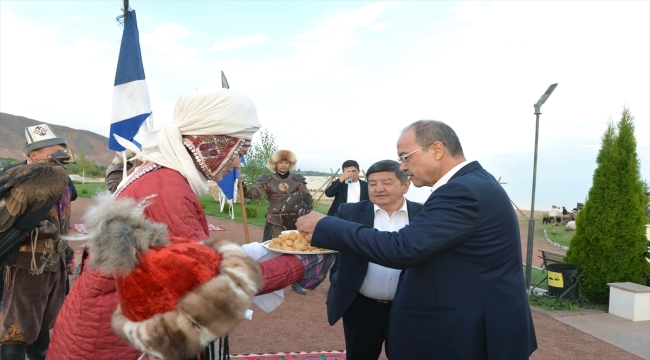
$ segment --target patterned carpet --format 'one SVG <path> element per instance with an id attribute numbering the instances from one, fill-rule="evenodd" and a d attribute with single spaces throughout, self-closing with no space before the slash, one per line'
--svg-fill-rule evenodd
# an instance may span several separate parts
<path id="1" fill-rule="evenodd" d="M 345 352 L 333 351 L 329 352 L 317 352 L 307 353 L 303 352 L 295 353 L 294 352 L 290 353 L 264 354 L 257 354 L 241 355 L 231 356 L 230 360 L 283 360 L 306 359 L 335 360 L 345 360 L 346 358 Z"/>

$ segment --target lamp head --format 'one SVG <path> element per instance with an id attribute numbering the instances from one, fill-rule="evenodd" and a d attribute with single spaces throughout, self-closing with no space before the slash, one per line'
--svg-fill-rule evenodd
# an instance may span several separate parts
<path id="1" fill-rule="evenodd" d="M 534 104 L 535 109 L 537 114 L 538 113 L 539 113 L 541 107 L 552 93 L 554 91 L 558 84 L 556 83 L 551 85 L 550 85 L 548 89 L 546 91 L 540 98 L 536 104 Z"/>

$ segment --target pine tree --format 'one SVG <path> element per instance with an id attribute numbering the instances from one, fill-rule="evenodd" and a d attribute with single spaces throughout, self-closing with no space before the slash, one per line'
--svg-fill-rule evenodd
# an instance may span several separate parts
<path id="1" fill-rule="evenodd" d="M 640 177 L 640 168 L 636 150 L 633 119 L 628 108 L 623 108 L 621 119 L 616 128 L 612 122 L 608 123 L 607 129 L 602 140 L 602 146 L 596 161 L 598 165 L 594 173 L 592 187 L 589 192 L 585 206 L 579 213 L 576 222 L 576 233 L 573 238 L 565 262 L 577 265 L 581 273 L 585 275 L 584 288 L 595 301 L 604 303 L 608 302 L 609 290 L 607 283 L 628 281 L 643 284 L 641 275 L 650 273 L 650 264 L 644 259 L 645 245 L 645 225 L 647 220 L 644 214 L 648 199 L 644 192 L 644 184 Z"/>

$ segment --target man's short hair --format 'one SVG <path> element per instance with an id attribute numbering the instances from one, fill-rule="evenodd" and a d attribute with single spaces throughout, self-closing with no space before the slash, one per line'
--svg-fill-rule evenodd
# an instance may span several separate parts
<path id="1" fill-rule="evenodd" d="M 370 166 L 366 173 L 366 181 L 371 174 L 379 172 L 393 172 L 402 184 L 408 179 L 407 173 L 400 170 L 400 163 L 396 161 L 392 160 L 383 160 L 375 163 Z"/>
<path id="2" fill-rule="evenodd" d="M 463 151 L 459 140 L 454 130 L 449 126 L 441 121 L 431 120 L 421 120 L 414 122 L 402 130 L 402 133 L 412 128 L 415 130 L 415 139 L 418 145 L 423 147 L 427 147 L 438 141 L 442 142 L 445 147 L 449 150 L 451 156 L 464 156 Z"/>
<path id="3" fill-rule="evenodd" d="M 356 161 L 352 160 L 346 160 L 342 165 L 342 170 L 348 167 L 354 166 L 358 171 L 359 169 L 359 165 Z"/>

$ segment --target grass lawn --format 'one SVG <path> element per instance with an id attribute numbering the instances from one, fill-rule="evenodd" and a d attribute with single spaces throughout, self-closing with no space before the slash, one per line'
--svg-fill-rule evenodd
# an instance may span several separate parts
<path id="1" fill-rule="evenodd" d="M 559 301 L 554 297 L 548 296 L 532 294 L 528 296 L 529 305 L 552 311 L 557 311 L 561 310 L 566 311 L 574 311 L 588 309 L 594 309 L 608 312 L 608 305 L 592 304 L 587 304 L 587 299 L 582 293 L 577 301 L 565 300 L 563 299 Z"/>
<path id="2" fill-rule="evenodd" d="M 533 267 L 531 270 L 531 286 L 533 286 L 538 283 L 547 276 L 546 273 L 542 273 L 542 271 Z M 545 280 L 538 287 L 541 289 L 547 289 L 547 285 Z M 521 265 L 523 266 L 524 278 L 526 269 L 525 265 Z"/>
<path id="3" fill-rule="evenodd" d="M 212 196 L 207 194 L 200 197 L 199 200 L 204 206 L 206 214 L 217 217 L 227 219 L 231 219 L 229 212 L 220 212 L 220 203 L 214 200 Z M 265 200 L 260 201 L 256 200 L 247 200 L 246 206 L 252 206 L 258 209 L 259 215 L 255 218 L 247 217 L 247 221 L 250 225 L 254 225 L 263 227 L 265 224 L 265 216 L 268 206 L 268 202 Z M 242 223 L 241 210 L 241 205 L 238 203 L 234 203 L 234 220 Z M 317 203 L 314 206 L 314 210 L 324 214 L 326 214 L 329 208 L 329 205 L 324 205 Z"/>
<path id="4" fill-rule="evenodd" d="M 95 196 L 97 193 L 105 190 L 105 184 L 102 182 L 88 182 L 84 184 L 76 183 L 74 184 L 77 191 L 78 197 L 84 197 L 89 198 Z"/>
<path id="5" fill-rule="evenodd" d="M 568 230 L 564 225 L 556 226 L 552 224 L 541 224 L 542 221 L 536 220 L 535 227 L 535 231 L 536 237 L 543 238 L 544 233 L 544 229 L 546 229 L 546 233 L 549 238 L 554 242 L 566 246 L 570 246 L 571 240 L 575 234 L 575 230 Z"/>

